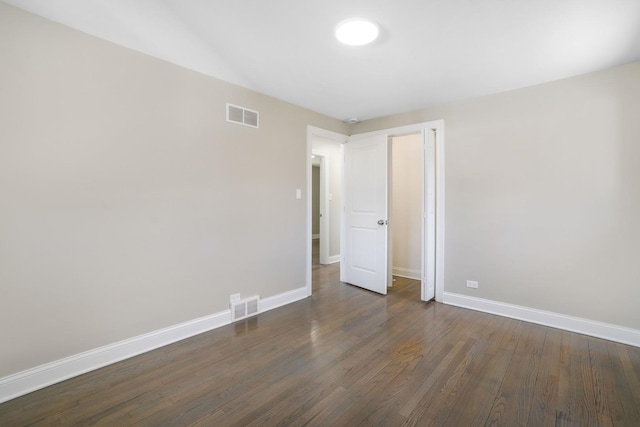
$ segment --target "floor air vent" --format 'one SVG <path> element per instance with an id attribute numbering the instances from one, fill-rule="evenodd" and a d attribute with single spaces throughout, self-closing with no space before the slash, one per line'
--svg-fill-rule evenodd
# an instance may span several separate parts
<path id="1" fill-rule="evenodd" d="M 259 112 L 242 107 L 241 107 L 230 104 L 227 104 L 227 121 L 256 128 L 260 127 L 259 126 Z"/>
<path id="2" fill-rule="evenodd" d="M 253 316 L 259 313 L 259 296 L 256 296 L 248 298 L 235 302 L 231 303 L 231 320 L 232 322 Z"/>

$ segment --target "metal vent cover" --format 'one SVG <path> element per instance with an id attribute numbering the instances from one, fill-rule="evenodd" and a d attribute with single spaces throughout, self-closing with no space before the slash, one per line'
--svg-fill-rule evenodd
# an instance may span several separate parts
<path id="1" fill-rule="evenodd" d="M 232 322 L 253 316 L 259 314 L 259 296 L 251 297 L 231 303 L 231 320 Z"/>
<path id="2" fill-rule="evenodd" d="M 227 121 L 234 123 L 257 128 L 259 127 L 259 112 L 242 107 L 227 103 L 226 105 L 227 107 Z"/>

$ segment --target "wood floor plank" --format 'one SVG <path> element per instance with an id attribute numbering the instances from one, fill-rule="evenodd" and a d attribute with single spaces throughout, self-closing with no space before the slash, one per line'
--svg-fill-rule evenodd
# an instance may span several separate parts
<path id="1" fill-rule="evenodd" d="M 613 414 L 621 414 L 625 412 L 622 402 L 622 397 L 618 393 L 620 389 L 626 388 L 626 382 L 620 381 L 616 384 L 612 382 L 612 377 L 605 372 L 613 372 L 615 368 L 612 365 L 605 340 L 594 338 L 589 338 L 589 349 L 594 387 L 593 392 L 596 403 L 596 412 L 598 415 L 598 422 L 600 426 L 612 426 L 623 421 L 619 416 L 617 422 L 613 420 Z"/>
<path id="2" fill-rule="evenodd" d="M 499 420 L 505 416 L 504 412 L 512 407 L 518 396 L 510 396 L 503 387 L 507 384 L 512 387 L 511 380 L 518 381 L 518 372 L 514 370 L 513 363 L 519 363 L 522 358 L 526 344 L 526 338 L 533 325 L 520 322 L 515 324 L 515 328 L 504 333 L 498 346 L 489 349 L 482 357 L 468 384 L 459 396 L 459 401 L 464 401 L 465 405 L 456 411 L 451 411 L 445 422 L 450 425 L 482 425 L 493 416 Z M 511 376 L 505 377 L 511 367 Z M 496 348 L 501 350 L 496 352 Z"/>
<path id="3" fill-rule="evenodd" d="M 486 387 L 481 390 L 481 394 L 497 396 L 485 425 L 495 425 L 526 426 L 532 405 L 532 400 L 539 369 L 545 333 L 545 329 L 531 324 L 522 324 L 523 328 L 518 333 L 518 339 L 511 358 L 505 371 L 499 389 Z M 469 419 L 469 424 L 479 425 L 482 420 L 477 418 Z"/>
<path id="4" fill-rule="evenodd" d="M 598 403 L 596 400 L 596 387 L 593 380 L 592 369 L 592 361 L 590 356 L 588 342 L 590 338 L 582 334 L 575 337 L 580 344 L 576 347 L 573 353 L 574 360 L 579 361 L 579 377 L 582 381 L 577 381 L 577 374 L 572 383 L 574 385 L 576 394 L 580 396 L 583 416 L 583 425 L 587 426 L 599 426 L 598 407 Z"/>
<path id="5" fill-rule="evenodd" d="M 555 410 L 557 405 L 560 369 L 558 361 L 558 356 L 560 353 L 561 333 L 558 329 L 546 328 L 537 380 L 533 393 L 531 406 L 528 420 L 526 425 L 535 426 L 555 425 L 556 414 Z"/>
<path id="6" fill-rule="evenodd" d="M 425 396 L 415 411 L 408 416 L 405 425 L 445 425 L 445 421 L 458 406 L 457 395 L 462 392 L 467 383 L 470 379 L 471 373 L 488 348 L 488 341 L 484 339 L 472 339 L 468 351 L 460 354 L 458 358 L 453 361 L 451 367 L 445 375 L 438 374 L 439 380 L 435 384 L 435 390 Z"/>
<path id="7" fill-rule="evenodd" d="M 558 397 L 555 418 L 555 426 L 566 426 L 571 425 L 573 413 L 578 411 L 575 409 L 577 396 L 572 391 L 570 386 L 571 374 L 571 342 L 572 334 L 563 331 L 561 334 L 561 339 L 558 366 L 559 370 L 558 391 Z"/>
<path id="8" fill-rule="evenodd" d="M 640 362 L 634 362 L 629 356 L 629 350 L 633 349 L 626 345 L 611 343 L 607 347 L 612 363 L 611 382 L 615 384 L 624 412 L 617 412 L 612 414 L 612 418 L 616 421 L 616 425 L 624 425 L 624 421 L 629 420 L 638 420 L 638 425 L 640 425 L 640 373 L 636 373 L 633 368 L 639 366 Z"/>
<path id="9" fill-rule="evenodd" d="M 597 426 L 597 422 L 592 404 L 591 389 L 585 390 L 585 386 L 592 385 L 588 355 L 588 348 L 586 344 L 587 337 L 576 334 L 566 334 L 563 340 L 561 351 L 563 360 L 560 380 L 559 409 L 557 413 L 557 425 L 570 426 Z"/>
<path id="10" fill-rule="evenodd" d="M 158 349 L 0 404 L 0 426 L 94 425 L 99 426 L 160 426 L 164 425 L 223 426 L 463 426 L 502 425 L 553 426 L 640 426 L 640 349 L 506 318 L 431 302 L 421 303 L 419 282 L 399 277 L 385 297 L 339 282 L 339 264 L 313 267 L 313 297 Z"/>

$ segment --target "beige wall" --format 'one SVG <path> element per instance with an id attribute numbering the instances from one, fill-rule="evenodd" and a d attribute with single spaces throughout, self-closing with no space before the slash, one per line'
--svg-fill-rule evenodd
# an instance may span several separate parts
<path id="1" fill-rule="evenodd" d="M 422 161 L 423 155 L 421 134 L 396 137 L 392 138 L 392 168 L 391 191 L 392 199 L 391 222 L 393 274 L 420 279 L 421 273 L 421 253 L 422 249 L 421 222 L 422 211 L 421 207 L 422 197 Z"/>
<path id="2" fill-rule="evenodd" d="M 328 161 L 329 185 L 329 189 L 332 199 L 329 203 L 330 216 L 329 245 L 329 257 L 340 257 L 340 251 L 341 192 L 341 179 L 342 170 L 341 172 L 340 143 L 319 137 L 314 135 L 312 142 L 312 150 L 324 153 Z M 342 134 L 348 134 L 347 131 Z"/>
<path id="3" fill-rule="evenodd" d="M 0 377 L 57 359 L 227 309 L 229 294 L 270 296 L 305 286 L 306 250 L 306 196 L 296 201 L 295 188 L 306 189 L 306 146 L 307 124 L 347 134 L 347 124 L 97 39 L 0 3 L 0 334 L 3 343 L 0 358 Z M 225 102 L 261 111 L 259 130 L 225 122 Z"/>
<path id="4" fill-rule="evenodd" d="M 446 173 L 445 291 L 474 296 L 640 329 L 640 149 L 640 61 L 603 71 L 536 86 L 364 122 L 352 127 L 352 134 L 438 119 L 445 119 Z M 479 280 L 479 290 L 465 288 L 465 280 Z"/>
<path id="5" fill-rule="evenodd" d="M 316 235 L 320 233 L 320 167 L 314 165 L 312 168 L 312 235 Z"/>
<path id="6" fill-rule="evenodd" d="M 350 128 L 346 124 L 100 40 L 0 3 L 0 334 L 5 344 L 0 355 L 0 377 L 60 358 L 226 309 L 231 292 L 266 297 L 305 286 L 306 201 L 295 199 L 295 188 L 306 188 L 306 125 L 350 134 L 437 119 L 446 119 L 446 290 L 640 329 L 640 250 L 640 62 L 561 81 L 360 123 Z M 223 121 L 226 101 L 260 111 L 261 129 L 238 126 Z M 463 286 L 466 279 L 479 280 L 480 288 L 474 291 Z M 333 188 L 333 207 L 341 205 Z"/>

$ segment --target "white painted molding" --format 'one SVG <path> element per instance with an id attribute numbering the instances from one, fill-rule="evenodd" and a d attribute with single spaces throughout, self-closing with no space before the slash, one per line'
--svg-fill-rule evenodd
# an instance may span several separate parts
<path id="1" fill-rule="evenodd" d="M 318 136 L 324 139 L 328 139 L 342 144 L 346 143 L 348 140 L 348 136 L 335 132 L 313 126 L 309 125 L 307 127 L 307 133 L 309 136 L 314 135 Z"/>
<path id="2" fill-rule="evenodd" d="M 302 287 L 270 297 L 265 298 L 260 301 L 260 312 L 265 312 L 297 301 L 305 298 L 309 296 L 308 291 L 306 287 Z"/>
<path id="3" fill-rule="evenodd" d="M 328 260 L 328 264 L 339 263 L 341 260 L 341 256 L 339 253 L 338 255 L 330 256 Z"/>
<path id="4" fill-rule="evenodd" d="M 312 237 L 313 240 L 318 239 L 320 238 L 320 234 L 313 234 Z"/>
<path id="5" fill-rule="evenodd" d="M 640 330 L 633 329 L 625 327 L 567 315 L 521 306 L 448 292 L 444 292 L 444 303 L 461 307 L 521 320 L 600 338 L 633 346 L 640 347 Z"/>
<path id="6" fill-rule="evenodd" d="M 214 329 L 227 325 L 231 323 L 231 314 L 229 309 L 221 312 L 168 327 L 71 356 L 11 375 L 0 379 L 0 403 L 4 402 L 37 390 L 100 368 Z M 271 297 L 264 298 L 260 302 L 261 313 L 307 297 L 307 288 L 303 287 Z"/>
<path id="7" fill-rule="evenodd" d="M 312 174 L 311 155 L 313 151 L 312 144 L 314 136 L 340 143 L 341 145 L 341 158 L 342 156 L 342 145 L 348 141 L 348 136 L 331 131 L 307 125 L 307 141 L 306 166 L 307 170 L 306 175 L 306 181 L 307 194 L 312 194 Z M 311 247 L 312 239 L 308 237 L 306 248 L 306 273 L 305 282 L 307 290 L 307 296 L 312 295 L 312 249 Z M 306 205 L 306 211 L 307 235 L 311 237 L 312 231 L 311 198 L 307 196 Z M 328 185 L 327 192 L 328 194 Z"/>
<path id="8" fill-rule="evenodd" d="M 421 271 L 419 270 L 403 268 L 394 266 L 392 269 L 393 275 L 395 276 L 412 279 L 417 280 L 421 280 Z"/>
<path id="9" fill-rule="evenodd" d="M 444 273 L 445 271 L 445 124 L 444 120 L 437 120 L 434 124 L 434 128 L 436 132 L 436 236 L 435 297 L 436 301 L 443 301 L 443 295 L 445 287 Z"/>
<path id="10" fill-rule="evenodd" d="M 152 350 L 230 323 L 231 318 L 229 309 L 219 313 L 185 322 L 101 347 L 55 361 L 0 379 L 0 403 L 65 380 Z"/>
<path id="11" fill-rule="evenodd" d="M 332 221 L 329 196 L 330 188 L 330 155 L 320 150 L 313 149 L 313 139 L 311 143 L 312 154 L 319 158 L 320 164 L 319 200 L 321 216 L 319 219 L 319 233 L 316 237 L 322 241 L 319 250 L 319 255 L 320 263 L 326 263 L 329 256 L 331 220 Z M 312 135 L 312 137 L 318 135 Z"/>

